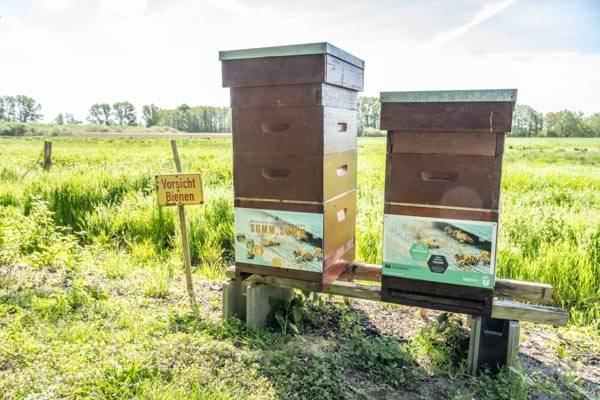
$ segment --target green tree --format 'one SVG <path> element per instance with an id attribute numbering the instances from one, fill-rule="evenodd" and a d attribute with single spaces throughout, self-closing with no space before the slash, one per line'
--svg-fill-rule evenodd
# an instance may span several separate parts
<path id="1" fill-rule="evenodd" d="M 170 110 L 159 109 L 157 113 L 157 124 L 159 125 L 172 127 L 180 131 L 191 132 L 231 132 L 231 109 L 228 107 L 209 107 L 203 106 L 193 107 L 183 104 L 176 109 Z"/>
<path id="2" fill-rule="evenodd" d="M 547 136 L 554 137 L 578 137 L 591 136 L 592 133 L 590 132 L 583 119 L 583 113 L 579 112 L 574 112 L 567 110 L 546 114 L 544 122 L 546 129 Z"/>
<path id="3" fill-rule="evenodd" d="M 176 129 L 181 131 L 190 132 L 189 125 L 189 113 L 190 107 L 184 103 L 178 107 L 175 111 L 174 118 L 174 124 Z"/>
<path id="4" fill-rule="evenodd" d="M 40 109 L 43 107 L 32 98 L 24 95 L 17 95 L 15 98 L 15 108 L 17 121 L 25 123 L 30 122 L 35 122 L 43 118 L 43 115 L 39 114 Z"/>
<path id="5" fill-rule="evenodd" d="M 81 121 L 74 119 L 76 118 L 72 115 L 74 114 L 66 113 L 64 116 L 64 120 L 66 124 L 73 125 L 78 125 L 82 123 Z"/>
<path id="6" fill-rule="evenodd" d="M 358 114 L 358 133 L 360 137 L 364 132 L 365 128 L 370 128 L 379 129 L 380 118 L 381 112 L 381 105 L 378 97 L 370 97 L 362 96 L 359 97 Z"/>
<path id="7" fill-rule="evenodd" d="M 593 114 L 584 121 L 587 127 L 591 134 L 591 136 L 600 137 L 600 112 Z"/>
<path id="8" fill-rule="evenodd" d="M 3 97 L 4 109 L 4 119 L 12 122 L 16 121 L 17 112 L 16 109 L 16 98 L 12 96 L 5 96 Z"/>
<path id="9" fill-rule="evenodd" d="M 129 102 L 126 101 L 113 104 L 113 113 L 115 120 L 118 125 L 125 126 L 133 126 L 137 125 L 136 118 L 135 107 Z"/>
<path id="10" fill-rule="evenodd" d="M 517 104 L 513 113 L 513 120 L 512 135 L 517 136 L 535 137 L 540 136 L 543 126 L 543 114 L 539 112 L 527 105 Z"/>
<path id="11" fill-rule="evenodd" d="M 153 104 L 149 105 L 144 105 L 142 111 L 142 117 L 145 122 L 146 127 L 158 126 L 160 121 L 159 117 L 159 113 L 160 109 Z"/>
<path id="12" fill-rule="evenodd" d="M 4 100 L 1 96 L 0 98 L 0 121 L 2 121 L 6 119 L 5 114 L 6 110 L 5 109 L 5 105 Z"/>
<path id="13" fill-rule="evenodd" d="M 64 117 L 62 113 L 59 113 L 55 119 L 54 119 L 53 123 L 58 125 L 62 125 L 66 122 L 65 121 Z"/>
<path id="14" fill-rule="evenodd" d="M 97 124 L 110 125 L 113 123 L 111 116 L 111 108 L 110 104 L 104 103 L 99 104 L 97 103 L 92 106 L 89 111 L 88 121 L 93 124 Z"/>

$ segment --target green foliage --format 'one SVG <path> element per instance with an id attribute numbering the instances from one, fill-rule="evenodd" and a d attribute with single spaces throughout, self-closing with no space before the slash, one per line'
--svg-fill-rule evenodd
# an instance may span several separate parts
<path id="1" fill-rule="evenodd" d="M 486 371 L 475 377 L 471 378 L 470 386 L 466 389 L 460 390 L 453 398 L 460 399 L 505 400 L 527 400 L 531 398 L 534 393 L 543 398 L 560 399 L 564 398 L 565 394 L 559 390 L 556 381 L 543 377 L 539 373 L 531 375 L 526 374 L 521 368 L 515 367 L 507 368 L 503 368 L 498 374 L 492 374 Z"/>
<path id="2" fill-rule="evenodd" d="M 593 114 L 589 117 L 585 119 L 585 124 L 587 125 L 587 129 L 591 132 L 592 132 L 594 137 L 600 137 L 600 112 L 598 112 Z"/>
<path id="3" fill-rule="evenodd" d="M 160 121 L 158 113 L 159 109 L 156 105 L 152 104 L 150 105 L 144 105 L 143 108 L 143 115 L 142 117 L 145 122 L 145 126 L 148 127 L 152 127 L 158 125 Z"/>
<path id="4" fill-rule="evenodd" d="M 135 107 L 129 102 L 125 101 L 113 104 L 112 109 L 113 114 L 115 122 L 119 125 L 124 126 L 133 126 L 137 125 L 136 118 Z"/>
<path id="5" fill-rule="evenodd" d="M 203 106 L 191 107 L 185 104 L 183 104 L 174 110 L 158 109 L 148 110 L 149 114 L 155 119 L 156 124 L 161 125 L 169 126 L 183 132 L 208 132 L 227 133 L 231 132 L 231 109 L 228 107 L 219 107 Z"/>
<path id="6" fill-rule="evenodd" d="M 57 125 L 64 125 L 65 121 L 64 115 L 61 113 L 60 112 L 54 120 L 53 123 Z"/>
<path id="7" fill-rule="evenodd" d="M 535 137 L 541 135 L 543 124 L 543 114 L 526 105 L 516 104 L 513 114 L 512 129 L 511 135 L 518 137 L 522 136 L 529 137 Z"/>
<path id="8" fill-rule="evenodd" d="M 78 265 L 78 254 L 77 239 L 68 233 L 68 229 L 55 225 L 52 213 L 48 210 L 47 203 L 37 198 L 32 198 L 30 205 L 30 212 L 28 217 L 18 213 L 11 213 L 9 209 L 0 206 L 0 265 L 14 266 L 15 264 L 22 263 L 29 265 L 37 269 L 46 269 L 53 271 L 64 269 L 76 269 Z"/>
<path id="9" fill-rule="evenodd" d="M 381 105 L 378 97 L 373 97 L 359 96 L 358 113 L 358 136 L 367 136 L 368 132 L 372 134 L 379 131 L 379 126 L 381 110 Z M 370 128 L 370 131 L 366 131 Z"/>
<path id="10" fill-rule="evenodd" d="M 32 98 L 24 95 L 18 95 L 16 96 L 5 96 L 0 99 L 0 121 L 19 122 L 24 123 L 35 122 L 43 118 L 43 115 L 39 114 L 42 106 Z"/>
<path id="11" fill-rule="evenodd" d="M 225 265 L 230 265 L 234 259 L 234 247 L 233 238 L 234 234 L 233 217 L 233 208 L 230 200 L 221 198 L 211 200 L 198 212 L 191 215 L 189 219 L 189 224 L 190 228 L 189 237 L 191 248 L 190 254 L 193 264 L 197 264 L 211 277 L 216 278 L 221 274 Z"/>
<path id="12" fill-rule="evenodd" d="M 435 322 L 429 324 L 418 332 L 413 342 L 415 353 L 420 357 L 426 359 L 426 362 L 430 363 L 433 373 L 438 374 L 442 373 L 451 376 L 459 376 L 464 374 L 466 370 L 465 362 L 468 351 L 468 344 L 469 338 L 468 334 L 462 326 L 462 320 L 451 314 L 445 313 L 440 314 Z"/>
<path id="13" fill-rule="evenodd" d="M 574 112 L 567 110 L 561 110 L 563 111 L 547 113 L 544 119 L 544 124 L 546 132 L 546 136 L 553 137 L 589 137 L 594 136 L 593 133 L 584 122 L 583 113 L 579 112 Z"/>
<path id="14" fill-rule="evenodd" d="M 91 124 L 111 125 L 114 121 L 112 119 L 112 110 L 110 104 L 105 103 L 97 104 L 92 105 L 89 111 L 88 120 Z"/>
<path id="15" fill-rule="evenodd" d="M 363 130 L 362 136 L 367 137 L 385 137 L 388 133 L 377 128 L 367 127 Z"/>
<path id="16" fill-rule="evenodd" d="M 271 297 L 268 300 L 271 307 L 271 311 L 267 317 L 267 325 L 281 331 L 285 335 L 289 332 L 297 334 L 299 333 L 304 321 L 305 314 L 307 314 L 307 308 L 306 304 L 300 296 L 296 296 L 289 302 L 284 300 Z"/>

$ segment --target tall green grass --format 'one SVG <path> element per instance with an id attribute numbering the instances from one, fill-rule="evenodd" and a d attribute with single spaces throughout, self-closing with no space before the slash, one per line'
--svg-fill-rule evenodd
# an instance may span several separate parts
<path id="1" fill-rule="evenodd" d="M 177 215 L 173 208 L 160 208 L 156 205 L 153 175 L 174 171 L 169 141 L 161 139 L 86 139 L 53 138 L 53 167 L 45 172 L 39 163 L 44 141 L 39 138 L 0 138 L 0 205 L 30 214 L 37 199 L 46 201 L 55 224 L 70 227 L 82 243 L 105 246 L 152 265 L 171 262 L 181 256 Z M 600 327 L 600 156 L 600 139 L 512 139 L 507 140 L 503 175 L 498 266 L 497 276 L 549 283 L 554 286 L 555 305 L 570 308 L 573 323 Z M 227 140 L 185 139 L 178 142 L 184 171 L 202 171 L 206 205 L 187 207 L 193 264 L 198 272 L 214 278 L 220 277 L 233 259 L 233 220 L 231 142 Z M 357 261 L 372 263 L 381 263 L 381 247 L 385 158 L 385 138 L 360 138 L 358 160 Z M 157 282 L 157 296 L 165 293 Z M 111 273 L 119 275 L 119 268 L 115 265 Z"/>

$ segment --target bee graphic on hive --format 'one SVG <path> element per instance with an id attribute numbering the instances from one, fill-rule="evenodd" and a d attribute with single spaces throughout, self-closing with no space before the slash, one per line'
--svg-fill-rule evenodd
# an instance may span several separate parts
<path id="1" fill-rule="evenodd" d="M 426 246 L 430 249 L 436 249 L 440 247 L 438 242 L 436 239 L 432 238 L 425 237 L 418 240 L 418 243 L 428 245 Z"/>
<path id="2" fill-rule="evenodd" d="M 491 255 L 489 251 L 484 250 L 480 252 L 481 259 L 484 263 L 484 265 L 490 265 L 491 259 Z"/>
<path id="3" fill-rule="evenodd" d="M 461 243 L 465 243 L 474 244 L 475 240 L 467 233 L 461 230 L 462 229 L 455 228 L 451 225 L 447 225 L 444 229 L 445 233 L 449 236 L 455 239 Z"/>
<path id="4" fill-rule="evenodd" d="M 308 262 L 312 261 L 315 257 L 314 253 L 310 251 L 302 250 L 298 249 L 293 251 L 293 254 L 296 260 L 296 261 L 303 262 Z"/>
<path id="5" fill-rule="evenodd" d="M 277 246 L 281 245 L 280 244 L 279 240 L 276 237 L 272 236 L 270 237 L 264 237 L 262 240 L 262 245 L 266 247 Z"/>
<path id="6" fill-rule="evenodd" d="M 476 265 L 480 262 L 480 258 L 476 256 L 464 253 L 458 253 L 454 255 L 456 260 L 461 266 L 472 265 Z"/>

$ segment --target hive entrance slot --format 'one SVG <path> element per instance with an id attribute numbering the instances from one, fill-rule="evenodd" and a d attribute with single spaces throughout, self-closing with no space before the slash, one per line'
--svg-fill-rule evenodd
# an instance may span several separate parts
<path id="1" fill-rule="evenodd" d="M 421 176 L 422 180 L 428 182 L 438 182 L 449 183 L 453 182 L 457 180 L 457 173 L 453 172 L 436 172 L 422 171 Z"/>
<path id="2" fill-rule="evenodd" d="M 263 123 L 261 126 L 262 132 L 267 133 L 280 133 L 285 131 L 289 129 L 290 128 L 290 124 L 289 123 L 279 122 L 273 122 L 269 123 Z"/>
<path id="3" fill-rule="evenodd" d="M 336 171 L 337 175 L 341 177 L 347 174 L 348 167 L 347 163 L 346 165 L 340 166 Z"/>
<path id="4" fill-rule="evenodd" d="M 281 180 L 286 179 L 289 175 L 291 170 L 287 169 L 264 169 L 263 167 L 262 172 L 262 176 L 267 179 L 272 180 Z"/>

